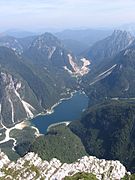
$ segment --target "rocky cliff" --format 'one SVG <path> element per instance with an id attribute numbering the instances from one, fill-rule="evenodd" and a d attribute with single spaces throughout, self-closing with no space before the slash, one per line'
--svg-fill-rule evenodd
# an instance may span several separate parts
<path id="1" fill-rule="evenodd" d="M 61 180 L 65 178 L 67 176 L 71 176 L 79 172 L 85 172 L 92 173 L 96 175 L 97 179 L 102 180 L 100 179 L 107 180 L 119 180 L 125 176 L 126 174 L 130 174 L 126 171 L 126 168 L 118 161 L 107 161 L 103 159 L 100 160 L 93 156 L 89 156 L 89 157 L 86 156 L 80 159 L 76 162 L 71 164 L 67 164 L 65 163 L 63 164 L 58 160 L 54 158 L 50 162 L 46 161 L 43 161 L 38 155 L 33 153 L 29 153 L 22 158 L 18 159 L 16 163 L 15 162 L 11 162 L 6 155 L 2 152 L 0 152 L 0 179 L 6 179 L 27 180 L 35 180 L 39 179 L 52 180 Z"/>

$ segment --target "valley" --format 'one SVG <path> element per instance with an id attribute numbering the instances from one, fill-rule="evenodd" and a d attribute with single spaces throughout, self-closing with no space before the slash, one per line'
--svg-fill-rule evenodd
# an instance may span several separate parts
<path id="1" fill-rule="evenodd" d="M 18 142 L 16 141 L 15 137 L 10 137 L 10 134 L 12 134 L 12 131 L 17 130 L 21 130 L 25 128 L 25 127 L 29 127 L 36 130 L 35 131 L 36 136 L 40 136 L 41 134 L 45 134 L 50 126 L 54 124 L 60 123 L 60 124 L 68 121 L 69 122 L 76 119 L 80 119 L 82 113 L 87 107 L 88 103 L 88 99 L 85 94 L 84 94 L 80 92 L 74 92 L 76 93 L 71 93 L 71 97 L 62 99 L 57 103 L 50 108 L 51 109 L 46 110 L 46 113 L 42 113 L 38 115 L 36 115 L 36 117 L 30 120 L 26 120 L 22 122 L 17 124 L 11 128 L 6 128 L 4 125 L 3 127 L 5 131 L 1 134 L 1 137 L 4 133 L 5 135 L 1 141 L 0 140 L 0 144 L 2 144 L 9 141 L 10 140 L 14 140 L 13 147 L 14 148 Z M 64 112 L 62 117 L 61 112 Z"/>
<path id="2" fill-rule="evenodd" d="M 21 1 L 17 0 L 0 0 L 0 180 L 135 180 L 135 22 L 135 0 L 68 0 L 25 0 Z"/>
<path id="3" fill-rule="evenodd" d="M 135 135 L 134 121 L 135 113 L 135 90 L 135 37 L 128 32 L 119 30 L 115 30 L 111 35 L 102 40 L 93 43 L 86 51 L 80 52 L 80 55 L 76 55 L 63 44 L 63 40 L 50 33 L 46 33 L 32 37 L 25 38 L 5 37 L 0 38 L 0 128 L 0 149 L 7 154 L 10 159 L 14 161 L 30 152 L 38 154 L 41 159 L 49 161 L 55 157 L 63 163 L 72 163 L 85 156 L 96 156 L 97 158 L 109 160 L 119 160 L 126 168 L 130 172 L 135 172 L 134 155 L 135 143 L 134 139 Z"/>

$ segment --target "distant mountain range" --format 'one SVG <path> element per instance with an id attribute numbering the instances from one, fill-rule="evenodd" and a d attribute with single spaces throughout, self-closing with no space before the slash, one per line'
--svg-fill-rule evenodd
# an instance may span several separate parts
<path id="1" fill-rule="evenodd" d="M 63 40 L 67 40 L 68 39 L 78 41 L 85 44 L 89 46 L 91 45 L 97 41 L 98 41 L 108 36 L 112 33 L 112 30 L 102 30 L 90 29 L 76 30 L 72 30 L 68 29 L 70 30 L 65 30 L 61 32 L 56 33 L 55 35 L 59 38 Z"/>
<path id="2" fill-rule="evenodd" d="M 18 38 L 11 36 L 1 36 L 0 39 L 0 46 L 3 46 L 13 50 L 17 55 L 21 55 L 30 45 L 32 42 L 36 37 L 37 36 L 31 36 L 24 38 Z"/>
<path id="3" fill-rule="evenodd" d="M 96 42 L 108 36 L 112 33 L 112 30 L 100 30 L 88 29 L 76 30 L 72 30 L 68 29 L 70 30 L 65 30 L 61 32 L 59 32 L 55 34 L 58 38 L 62 40 L 66 47 L 71 50 L 74 54 L 79 55 L 84 51 L 94 44 Z"/>
<path id="4" fill-rule="evenodd" d="M 96 42 L 108 36 L 112 33 L 112 30 L 105 30 L 87 29 L 83 29 L 81 30 L 65 30 L 60 32 L 54 33 L 55 36 L 62 41 L 66 48 L 70 50 L 71 51 L 76 55 L 80 55 L 81 53 L 87 49 Z M 30 32 L 28 31 L 18 30 L 14 29 L 16 30 L 9 30 L 4 32 L 0 34 L 1 38 L 3 36 L 9 36 L 17 38 L 15 39 L 20 39 L 20 42 L 22 38 L 27 38 L 33 36 L 37 36 L 44 33 L 40 32 L 38 33 Z"/>
<path id="5" fill-rule="evenodd" d="M 12 36 L 16 38 L 25 38 L 26 37 L 38 35 L 40 33 L 30 32 L 32 31 L 27 31 L 19 29 L 10 29 L 6 31 L 5 30 L 2 34 L 1 32 L 1 36 Z"/>

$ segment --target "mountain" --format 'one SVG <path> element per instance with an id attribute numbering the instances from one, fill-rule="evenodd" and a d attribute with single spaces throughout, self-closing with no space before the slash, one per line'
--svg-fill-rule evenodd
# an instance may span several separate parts
<path id="1" fill-rule="evenodd" d="M 42 66 L 49 67 L 65 69 L 63 68 L 65 67 L 72 72 L 75 71 L 74 66 L 78 66 L 77 65 L 75 62 L 75 58 L 71 53 L 71 52 L 64 48 L 64 46 L 59 39 L 58 39 L 53 35 L 49 33 L 46 33 L 39 36 L 34 40 L 29 48 L 24 52 L 24 56 L 28 58 L 29 61 L 30 59 L 30 63 Z"/>
<path id="2" fill-rule="evenodd" d="M 4 126 L 9 126 L 9 127 L 15 123 L 26 118 L 26 117 L 30 118 L 31 117 L 35 114 L 37 107 L 41 110 L 41 106 L 37 104 L 37 99 L 34 95 L 33 92 L 27 83 L 25 79 L 21 77 L 21 73 L 24 77 L 27 73 L 33 75 L 29 68 L 22 63 L 20 59 L 16 56 L 14 52 L 9 49 L 2 47 L 0 49 L 0 66 L 1 64 L 0 71 L 0 80 L 1 78 L 0 87 L 0 94 L 1 114 L 1 125 Z M 34 105 L 29 105 L 32 103 Z M 27 102 L 24 100 L 27 99 Z"/>
<path id="3" fill-rule="evenodd" d="M 58 69 L 56 70 L 66 71 L 71 74 L 77 75 L 81 75 L 87 73 L 88 68 L 86 68 L 86 72 L 83 72 L 84 67 L 86 63 L 76 58 L 76 57 L 60 40 L 50 33 L 46 33 L 38 36 L 33 36 L 21 38 L 17 38 L 9 36 L 1 36 L 0 39 L 0 46 L 5 47 L 6 47 L 13 50 L 18 56 L 23 57 L 24 57 L 24 60 L 27 59 L 26 63 L 30 63 L 31 64 L 40 66 L 44 66 L 44 68 L 49 68 L 50 71 Z"/>
<path id="4" fill-rule="evenodd" d="M 134 36 L 135 34 L 135 23 L 126 23 L 128 24 L 124 24 L 119 27 L 120 29 L 125 30 L 133 34 Z"/>
<path id="5" fill-rule="evenodd" d="M 106 59 L 107 60 L 113 57 L 121 51 L 125 49 L 130 45 L 132 44 L 132 43 L 135 39 L 133 35 L 132 35 L 128 32 L 119 30 L 115 30 L 112 35 L 102 40 L 97 42 L 84 53 L 85 57 L 92 60 L 93 64 L 96 64 Z"/>
<path id="6" fill-rule="evenodd" d="M 54 74 L 50 72 L 43 67 L 39 67 L 28 64 L 23 58 L 17 56 L 14 51 L 4 47 L 0 47 L 0 80 L 1 78 L 0 85 L 0 104 L 1 126 L 11 127 L 16 123 L 28 118 L 32 118 L 32 117 L 50 107 L 64 97 L 69 96 L 68 92 L 73 90 L 71 90 L 75 83 L 75 82 L 64 70 L 62 78 L 58 73 Z"/>
<path id="7" fill-rule="evenodd" d="M 23 51 L 23 47 L 18 40 L 18 39 L 11 36 L 3 36 L 1 37 L 0 38 L 0 46 L 3 46 L 9 48 L 13 50 L 19 55 L 21 55 Z"/>
<path id="8" fill-rule="evenodd" d="M 71 51 L 67 49 L 59 39 L 50 33 L 46 33 L 39 36 L 35 39 L 34 40 L 26 51 L 24 51 L 23 55 L 27 61 L 27 63 L 30 63 L 35 65 L 41 67 L 41 66 L 50 71 L 57 72 L 61 73 L 61 76 L 63 76 L 63 73 L 66 74 L 65 71 L 66 72 L 71 75 L 76 76 L 83 76 L 83 75 L 88 73 L 89 69 L 89 67 L 88 67 L 90 63 L 87 59 L 83 58 L 80 59 L 75 56 Z"/>
<path id="9" fill-rule="evenodd" d="M 55 34 L 59 39 L 64 40 L 74 40 L 79 42 L 88 46 L 90 46 L 95 43 L 95 42 L 100 40 L 110 35 L 113 32 L 110 30 L 105 30 L 89 29 L 76 30 L 72 30 L 68 29 L 70 30 L 65 30 L 61 32 L 59 32 Z M 80 54 L 82 52 L 81 50 Z"/>
<path id="10" fill-rule="evenodd" d="M 79 62 L 75 56 L 68 50 L 64 46 L 59 39 L 53 35 L 49 33 L 44 34 L 39 36 L 35 36 L 31 37 L 18 39 L 13 37 L 6 36 L 0 38 L 0 76 L 1 80 L 0 85 L 0 96 L 1 112 L 0 110 L 1 118 L 1 127 L 10 127 L 19 122 L 25 119 L 31 118 L 40 113 L 46 110 L 52 106 L 56 103 L 61 99 L 65 97 L 69 97 L 72 91 L 76 90 L 77 86 L 77 80 L 75 76 L 82 76 L 87 73 L 88 73 L 89 69 L 87 66 L 89 65 L 88 60 L 84 59 Z"/>
<path id="11" fill-rule="evenodd" d="M 29 153 L 22 158 L 18 159 L 17 162 L 11 162 L 6 155 L 2 152 L 0 152 L 1 163 L 0 170 L 0 179 L 8 179 L 6 178 L 18 179 L 27 180 L 32 179 L 37 180 L 35 179 L 65 180 L 69 179 L 71 178 L 65 176 L 73 176 L 77 173 L 86 172 L 82 174 L 82 175 L 90 173 L 89 176 L 90 177 L 94 180 L 102 180 L 100 179 L 107 180 L 115 179 L 119 180 L 125 176 L 130 174 L 122 164 L 118 161 L 107 161 L 103 159 L 101 159 L 101 160 L 91 156 L 89 157 L 86 156 L 82 158 L 71 164 L 61 163 L 58 159 L 54 158 L 50 161 L 43 161 L 37 154 L 33 153 Z"/>
<path id="12" fill-rule="evenodd" d="M 121 52 L 109 61 L 105 61 L 102 63 L 96 66 L 89 74 L 85 76 L 83 83 L 84 88 L 88 95 L 90 99 L 91 104 L 101 100 L 113 98 L 134 98 L 135 96 L 134 87 L 135 89 L 135 49 L 134 42 L 133 44 Z"/>
<path id="13" fill-rule="evenodd" d="M 52 179 L 62 179 L 66 176 L 74 175 L 79 172 L 92 173 L 99 179 L 109 180 L 110 179 L 122 179 L 127 173 L 126 168 L 132 172 L 135 172 L 135 100 L 135 40 L 133 36 L 124 31 L 115 31 L 112 35 L 92 46 L 90 51 L 85 58 L 77 59 L 72 50 L 69 50 L 57 37 L 49 33 L 26 38 L 2 37 L 0 39 L 1 46 L 0 51 L 0 139 L 2 139 L 0 147 L 17 158 L 17 153 L 23 157 L 18 159 L 16 163 L 12 162 L 1 152 L 0 175 L 3 179 L 8 178 L 10 174 L 14 179 L 20 178 L 25 179 L 49 178 Z M 89 106 L 87 110 L 83 112 L 81 120 L 71 122 L 68 126 L 61 127 L 57 126 L 51 129 L 44 135 L 37 134 L 36 128 L 30 126 L 16 129 L 11 128 L 19 122 L 30 119 L 41 113 L 46 113 L 56 103 L 63 98 L 70 97 L 71 92 L 79 89 L 84 90 L 89 99 Z M 94 65 L 90 72 L 88 67 L 90 64 L 89 59 L 93 62 Z M 6 138 L 7 140 L 10 132 L 10 140 L 4 144 Z M 91 157 L 85 157 L 88 153 Z M 50 160 L 55 157 L 61 160 L 56 159 Z M 102 158 L 101 161 L 95 157 Z M 35 153 L 27 153 L 31 151 Z M 42 157 L 42 161 L 38 156 Z M 118 160 L 113 161 L 109 159 Z M 12 148 L 14 143 L 14 149 Z"/>
<path id="14" fill-rule="evenodd" d="M 18 38 L 11 36 L 4 36 L 6 35 L 0 37 L 0 46 L 5 47 L 6 47 L 13 50 L 18 56 L 21 56 L 23 52 L 27 49 L 28 49 L 28 48 L 32 42 L 36 37 L 37 36 L 31 36 L 24 38 Z"/>
<path id="15" fill-rule="evenodd" d="M 16 38 L 19 42 L 23 48 L 23 52 L 29 48 L 31 44 L 36 38 L 38 36 L 27 36 L 29 37 L 20 38 Z"/>
<path id="16" fill-rule="evenodd" d="M 102 103 L 96 104 L 96 105 L 89 108 L 84 114 L 81 120 L 82 121 L 74 121 L 70 124 L 70 128 L 74 133 L 80 137 L 83 143 L 88 154 L 91 155 L 101 158 L 109 159 L 118 160 L 124 164 L 129 171 L 135 172 L 135 125 L 135 101 L 130 101 L 126 100 L 120 101 L 113 100 L 109 101 L 106 101 Z"/>

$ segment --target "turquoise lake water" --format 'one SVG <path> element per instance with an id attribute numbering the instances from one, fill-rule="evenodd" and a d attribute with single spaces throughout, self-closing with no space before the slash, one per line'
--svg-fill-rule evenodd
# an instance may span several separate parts
<path id="1" fill-rule="evenodd" d="M 54 112 L 51 114 L 42 116 L 38 116 L 31 121 L 33 125 L 39 129 L 40 133 L 44 134 L 45 133 L 46 133 L 48 127 L 53 124 L 65 121 L 71 121 L 80 119 L 83 111 L 87 108 L 88 104 L 88 97 L 84 94 L 80 92 L 78 92 L 74 94 L 72 98 L 67 100 L 63 100 L 59 105 L 54 108 Z"/>

